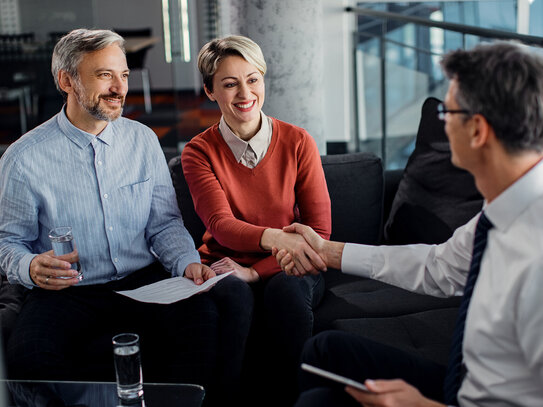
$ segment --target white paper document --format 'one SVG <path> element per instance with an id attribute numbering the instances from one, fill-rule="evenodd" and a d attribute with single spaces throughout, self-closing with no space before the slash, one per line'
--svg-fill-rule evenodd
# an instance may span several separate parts
<path id="1" fill-rule="evenodd" d="M 209 279 L 200 285 L 195 284 L 192 280 L 184 277 L 176 277 L 170 278 L 132 290 L 116 291 L 120 294 L 141 302 L 164 304 L 170 304 L 190 297 L 198 293 L 206 291 L 219 281 L 233 272 L 228 272 Z"/>

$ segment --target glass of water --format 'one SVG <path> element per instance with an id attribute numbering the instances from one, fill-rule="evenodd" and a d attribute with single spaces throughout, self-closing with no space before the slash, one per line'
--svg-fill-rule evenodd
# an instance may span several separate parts
<path id="1" fill-rule="evenodd" d="M 122 400 L 137 400 L 143 398 L 143 385 L 140 353 L 139 340 L 139 336 L 134 333 L 122 333 L 113 337 L 113 349 L 115 369 L 116 374 L 117 390 L 118 397 Z"/>
<path id="2" fill-rule="evenodd" d="M 67 226 L 62 226 L 51 229 L 48 236 L 52 244 L 53 251 L 56 256 L 59 256 L 72 253 L 73 251 L 77 252 L 77 248 L 75 247 L 73 235 L 71 227 Z M 72 269 L 77 270 L 79 273 L 77 277 L 81 281 L 83 277 L 80 264 L 81 263 L 77 262 L 72 264 Z M 66 279 L 73 277 L 59 277 L 57 278 Z"/>

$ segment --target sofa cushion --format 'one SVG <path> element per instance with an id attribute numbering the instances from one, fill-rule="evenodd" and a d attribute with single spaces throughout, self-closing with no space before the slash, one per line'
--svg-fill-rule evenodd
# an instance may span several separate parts
<path id="1" fill-rule="evenodd" d="M 377 244 L 379 239 L 382 222 L 383 194 L 383 170 L 380 158 L 370 153 L 355 153 L 351 154 L 329 155 L 321 157 L 323 167 L 331 200 L 332 218 L 332 229 L 331 240 L 356 243 Z"/>
<path id="2" fill-rule="evenodd" d="M 456 318 L 457 308 L 444 308 L 388 318 L 340 319 L 334 322 L 333 328 L 353 333 L 384 344 L 427 358 L 443 365 L 447 365 L 449 347 L 454 325 L 449 322 Z"/>
<path id="3" fill-rule="evenodd" d="M 337 270 L 330 270 L 324 274 L 326 289 L 325 294 L 320 304 L 315 310 L 315 332 L 334 328 L 336 319 L 376 318 L 394 317 L 431 310 L 454 308 L 460 305 L 461 297 L 439 298 L 415 293 L 378 281 L 345 274 Z M 454 324 L 454 319 L 447 323 Z"/>
<path id="4" fill-rule="evenodd" d="M 409 158 L 392 205 L 391 211 L 384 229 L 386 244 L 439 243 L 446 241 L 458 227 L 464 224 L 481 209 L 483 200 L 476 188 L 471 174 L 454 166 L 451 162 L 451 154 L 448 140 L 444 130 L 444 122 L 438 119 L 436 113 L 439 100 L 434 98 L 428 98 L 423 105 L 415 149 Z"/>
<path id="5" fill-rule="evenodd" d="M 13 328 L 20 309 L 28 291 L 30 291 L 24 287 L 16 284 L 9 284 L 7 277 L 0 273 L 0 325 L 2 338 L 0 342 L 3 341 L 4 347 Z"/>

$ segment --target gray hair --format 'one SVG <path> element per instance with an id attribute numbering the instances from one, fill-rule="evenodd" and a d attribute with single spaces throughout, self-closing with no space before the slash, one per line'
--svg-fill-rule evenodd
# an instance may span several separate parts
<path id="1" fill-rule="evenodd" d="M 223 38 L 212 40 L 203 46 L 198 55 L 198 69 L 202 75 L 204 84 L 209 91 L 213 92 L 213 77 L 221 60 L 228 56 L 240 56 L 257 68 L 262 75 L 265 75 L 267 68 L 263 54 L 259 46 L 253 41 L 246 37 L 237 35 L 234 35 Z"/>
<path id="2" fill-rule="evenodd" d="M 469 51 L 458 50 L 445 55 L 441 63 L 446 75 L 458 83 L 456 101 L 460 107 L 474 114 L 481 114 L 492 127 L 498 139 L 509 153 L 516 153 L 531 150 L 539 152 L 543 151 L 543 58 L 527 47 L 508 42 L 499 41 L 495 43 L 480 45 Z"/>
<path id="3" fill-rule="evenodd" d="M 115 44 L 119 46 L 124 53 L 124 40 L 121 36 L 114 32 L 109 30 L 100 30 L 76 29 L 63 36 L 54 47 L 51 69 L 56 87 L 66 100 L 67 95 L 60 87 L 58 81 L 58 74 L 60 70 L 67 72 L 73 79 L 78 79 L 78 67 L 84 54 L 104 49 L 109 46 Z"/>

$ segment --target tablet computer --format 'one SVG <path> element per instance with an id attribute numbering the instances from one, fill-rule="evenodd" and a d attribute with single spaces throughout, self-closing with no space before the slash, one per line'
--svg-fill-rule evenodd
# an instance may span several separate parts
<path id="1" fill-rule="evenodd" d="M 361 383 L 343 376 L 333 373 L 311 365 L 305 363 L 301 363 L 301 368 L 306 371 L 310 372 L 340 383 L 347 385 L 366 392 L 371 392 L 365 385 Z"/>

